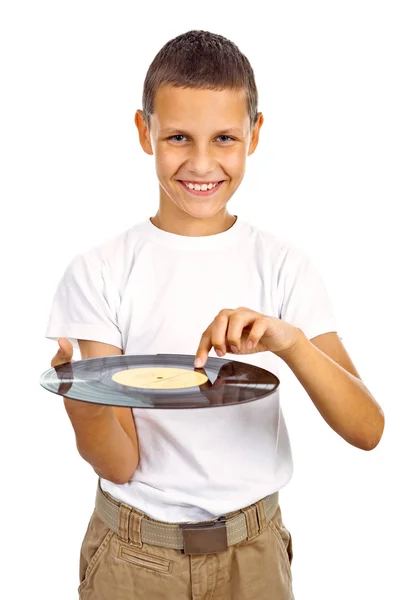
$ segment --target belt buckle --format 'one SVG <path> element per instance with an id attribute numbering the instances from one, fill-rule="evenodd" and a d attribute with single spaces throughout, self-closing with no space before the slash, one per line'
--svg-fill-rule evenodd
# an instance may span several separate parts
<path id="1" fill-rule="evenodd" d="M 216 521 L 196 523 L 182 524 L 179 525 L 182 531 L 184 548 L 183 551 L 185 555 L 209 554 L 218 553 L 228 549 L 227 533 L 226 522 L 226 518 L 220 518 Z"/>

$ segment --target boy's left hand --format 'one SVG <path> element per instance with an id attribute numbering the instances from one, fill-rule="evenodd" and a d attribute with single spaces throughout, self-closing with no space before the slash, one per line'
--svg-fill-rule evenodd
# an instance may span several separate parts
<path id="1" fill-rule="evenodd" d="M 297 343 L 301 330 L 283 320 L 265 315 L 244 307 L 240 307 L 235 310 L 229 309 L 224 309 L 220 311 L 213 321 L 202 334 L 199 346 L 197 350 L 194 366 L 198 368 L 204 367 L 210 350 L 213 346 L 217 355 L 222 357 L 227 352 L 238 354 L 251 354 L 259 352 L 270 351 L 276 354 L 289 351 Z M 247 346 L 252 342 L 252 347 Z"/>

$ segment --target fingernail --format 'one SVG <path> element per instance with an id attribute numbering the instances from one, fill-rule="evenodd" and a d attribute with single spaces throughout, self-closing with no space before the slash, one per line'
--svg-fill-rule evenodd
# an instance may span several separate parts
<path id="1" fill-rule="evenodd" d="M 232 345 L 233 346 L 230 346 L 233 353 L 237 354 L 238 352 L 238 351 L 237 347 Z"/>
<path id="2" fill-rule="evenodd" d="M 194 362 L 195 369 L 196 368 L 200 368 L 202 365 L 202 359 L 200 358 L 196 358 Z"/>
<path id="3" fill-rule="evenodd" d="M 220 350 L 216 350 L 216 354 L 220 357 L 224 356 L 223 355 L 223 352 Z"/>
<path id="4" fill-rule="evenodd" d="M 252 349 L 253 345 L 253 342 L 252 341 L 248 341 L 247 346 L 248 349 Z"/>

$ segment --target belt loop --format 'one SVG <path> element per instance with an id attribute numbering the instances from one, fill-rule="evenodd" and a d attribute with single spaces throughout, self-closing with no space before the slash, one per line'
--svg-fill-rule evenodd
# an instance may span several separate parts
<path id="1" fill-rule="evenodd" d="M 263 531 L 267 526 L 266 509 L 264 500 L 263 499 L 256 502 L 256 504 L 257 514 L 259 523 L 260 531 Z"/>
<path id="2" fill-rule="evenodd" d="M 142 548 L 143 544 L 141 534 L 141 525 L 144 515 L 138 511 L 132 509 L 131 516 L 129 526 L 129 530 L 130 544 L 138 548 Z"/>
<path id="3" fill-rule="evenodd" d="M 118 530 L 117 534 L 120 540 L 127 542 L 129 541 L 129 524 L 130 518 L 131 508 L 123 503 L 120 503 L 119 511 L 118 516 Z"/>
<path id="4" fill-rule="evenodd" d="M 240 510 L 245 514 L 248 535 L 247 539 L 250 540 L 254 539 L 258 535 L 259 531 L 257 518 L 256 505 L 254 504 L 252 505 Z"/>

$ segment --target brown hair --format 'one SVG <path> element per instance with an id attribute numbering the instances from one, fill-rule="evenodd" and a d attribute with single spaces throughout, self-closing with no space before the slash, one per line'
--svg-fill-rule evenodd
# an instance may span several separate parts
<path id="1" fill-rule="evenodd" d="M 150 130 L 150 117 L 154 110 L 154 100 L 157 89 L 164 84 L 171 84 L 176 87 L 217 90 L 229 89 L 236 90 L 246 89 L 248 110 L 252 130 L 257 121 L 257 114 L 258 94 L 253 70 L 248 60 L 235 44 L 223 36 L 202 30 L 191 30 L 170 40 L 162 47 L 153 60 L 147 72 L 145 79 L 142 99 L 144 118 L 146 125 Z"/>

